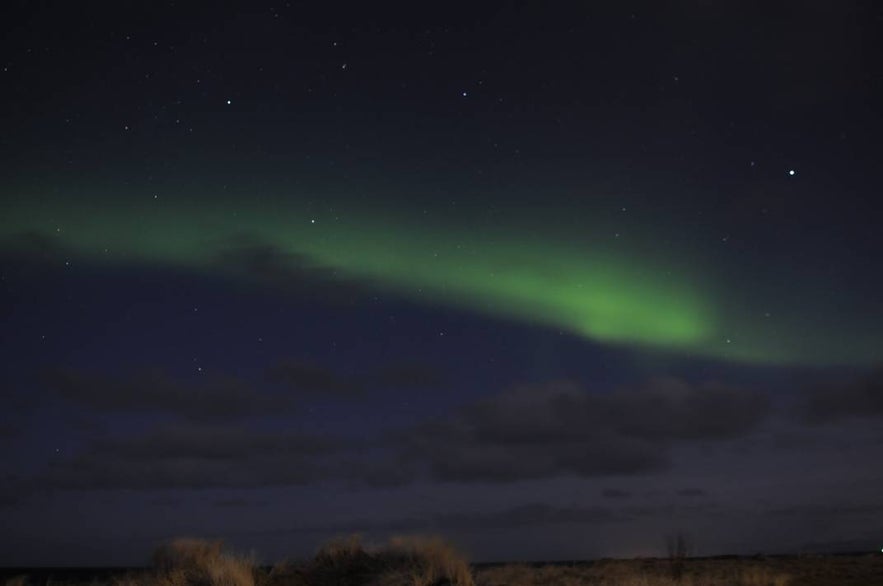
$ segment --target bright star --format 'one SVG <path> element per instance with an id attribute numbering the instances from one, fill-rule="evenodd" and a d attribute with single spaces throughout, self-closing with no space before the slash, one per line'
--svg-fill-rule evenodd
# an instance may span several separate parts
<path id="1" fill-rule="evenodd" d="M 788 175 L 791 176 L 797 175 L 796 174 L 796 170 L 792 169 L 788 171 Z"/>
<path id="2" fill-rule="evenodd" d="M 226 99 L 226 104 L 228 105 L 232 105 L 230 104 L 232 103 L 230 99 L 228 99 L 227 101 Z"/>

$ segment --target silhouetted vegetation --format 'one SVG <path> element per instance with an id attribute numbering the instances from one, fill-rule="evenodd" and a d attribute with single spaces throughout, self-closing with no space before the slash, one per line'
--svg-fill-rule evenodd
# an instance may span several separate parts
<path id="1" fill-rule="evenodd" d="M 113 577 L 65 580 L 56 578 L 31 580 L 20 573 L 9 573 L 3 583 L 7 586 L 55 586 L 654 586 L 869 586 L 883 583 L 883 556 L 873 554 L 862 556 L 801 556 L 689 558 L 690 542 L 685 534 L 674 534 L 668 541 L 668 558 L 606 559 L 593 562 L 562 564 L 495 564 L 473 568 L 452 545 L 437 537 L 425 536 L 395 537 L 380 545 L 366 545 L 358 535 L 335 539 L 322 546 L 311 559 L 282 562 L 270 568 L 258 566 L 254 559 L 226 551 L 221 542 L 196 539 L 176 539 L 158 547 L 153 554 L 151 567 L 147 570 L 122 572 Z"/>

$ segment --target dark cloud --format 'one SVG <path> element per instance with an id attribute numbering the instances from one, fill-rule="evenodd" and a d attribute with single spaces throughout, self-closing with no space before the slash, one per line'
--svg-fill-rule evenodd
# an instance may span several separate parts
<path id="1" fill-rule="evenodd" d="M 215 377 L 195 383 L 183 383 L 172 379 L 160 371 L 149 371 L 118 377 L 87 373 L 63 369 L 55 369 L 46 373 L 43 378 L 47 385 L 60 396 L 75 403 L 100 411 L 109 412 L 137 411 L 175 414 L 196 420 L 223 419 L 233 419 L 249 416 L 276 414 L 294 411 L 296 401 L 289 395 L 257 391 L 243 381 L 233 377 Z"/>
<path id="2" fill-rule="evenodd" d="M 180 507 L 183 503 L 183 499 L 170 497 L 165 496 L 152 499 L 148 502 L 152 506 L 159 507 L 176 509 Z"/>
<path id="3" fill-rule="evenodd" d="M 412 441 L 411 457 L 412 469 L 419 470 L 426 468 L 429 476 L 437 480 L 461 482 L 509 482 L 527 479 L 538 479 L 566 475 L 595 476 L 645 473 L 665 469 L 669 463 L 664 447 L 623 437 L 602 434 L 579 441 L 546 441 L 542 443 L 529 443 L 507 444 L 503 442 L 489 442 L 454 429 L 449 429 L 434 433 L 427 433 Z"/>
<path id="4" fill-rule="evenodd" d="M 284 391 L 260 390 L 244 380 L 230 376 L 208 376 L 203 380 L 185 382 L 174 379 L 160 370 L 147 370 L 116 376 L 59 368 L 49 369 L 41 375 L 42 382 L 60 397 L 82 406 L 102 412 L 147 412 L 173 414 L 195 420 L 239 419 L 247 417 L 293 413 L 306 396 L 354 399 L 364 396 L 365 391 L 371 389 L 409 390 L 431 388 L 441 383 L 444 378 L 439 369 L 419 363 L 390 364 L 364 374 L 349 376 L 339 375 L 332 369 L 297 360 L 284 360 L 267 370 L 268 381 L 285 385 Z M 9 393 L 10 401 L 17 402 L 20 396 Z"/>
<path id="5" fill-rule="evenodd" d="M 7 423 L 0 423 L 0 441 L 4 441 L 11 440 L 18 437 L 22 434 L 22 428 L 19 426 Z"/>
<path id="6" fill-rule="evenodd" d="M 628 519 L 628 516 L 616 510 L 604 507 L 583 507 L 575 506 L 561 507 L 538 503 L 527 504 L 489 513 L 451 514 L 437 516 L 433 521 L 434 525 L 446 529 L 456 529 L 515 528 L 541 525 L 564 524 L 595 524 Z"/>
<path id="7" fill-rule="evenodd" d="M 676 512 L 681 516 L 708 513 L 712 514 L 721 512 L 720 506 L 710 505 L 676 508 L 672 505 L 628 507 L 582 506 L 576 505 L 562 506 L 536 502 L 529 502 L 524 504 L 489 511 L 451 512 L 437 512 L 431 514 L 393 519 L 356 519 L 343 523 L 307 525 L 260 532 L 273 534 L 320 533 L 331 535 L 355 533 L 390 533 L 401 532 L 422 533 L 509 529 L 513 530 L 552 525 L 587 525 L 594 526 L 632 520 L 654 518 L 669 518 Z"/>
<path id="8" fill-rule="evenodd" d="M 609 488 L 602 490 L 602 497 L 609 499 L 623 499 L 632 497 L 632 493 L 629 491 L 613 488 Z"/>
<path id="9" fill-rule="evenodd" d="M 301 393 L 314 393 L 326 396 L 351 397 L 359 395 L 364 389 L 360 381 L 352 377 L 342 377 L 330 369 L 298 360 L 286 360 L 280 362 L 269 369 L 267 375 L 271 381 L 284 384 Z"/>
<path id="10" fill-rule="evenodd" d="M 58 239 L 46 234 L 34 231 L 16 233 L 0 239 L 0 260 L 7 261 L 20 261 L 32 263 L 53 263 L 64 258 L 70 252 L 63 247 Z"/>
<path id="11" fill-rule="evenodd" d="M 438 388 L 446 379 L 442 370 L 426 364 L 414 362 L 405 362 L 388 364 L 367 372 L 350 375 L 341 375 L 330 368 L 299 360 L 281 360 L 267 370 L 267 376 L 270 381 L 283 384 L 299 393 L 321 395 L 325 397 L 332 396 L 339 398 L 359 398 L 369 389 L 410 390 Z"/>
<path id="12" fill-rule="evenodd" d="M 345 444 L 322 437 L 290 432 L 266 432 L 238 426 L 183 423 L 158 427 L 139 435 L 94 440 L 82 454 L 55 463 L 40 484 L 48 488 L 75 489 L 116 489 L 257 487 L 302 484 L 317 482 L 340 473 L 333 463 L 333 454 L 343 449 Z"/>
<path id="13" fill-rule="evenodd" d="M 522 387 L 468 404 L 447 416 L 373 438 L 359 438 L 358 442 L 281 430 L 267 430 L 236 423 L 235 417 L 245 413 L 266 416 L 291 407 L 289 402 L 271 394 L 257 393 L 235 381 L 226 386 L 185 387 L 161 377 L 114 380 L 55 371 L 52 381 L 59 393 L 82 404 L 107 411 L 126 410 L 171 412 L 187 418 L 133 435 L 95 437 L 80 454 L 55 461 L 45 485 L 60 488 L 206 488 L 279 486 L 333 481 L 358 486 L 386 487 L 403 485 L 418 479 L 459 482 L 508 482 L 570 475 L 584 477 L 643 474 L 667 469 L 672 448 L 680 442 L 722 439 L 749 432 L 767 415 L 768 404 L 751 392 L 672 380 L 652 381 L 645 385 L 603 394 L 590 393 L 569 381 Z M 364 386 L 302 368 L 300 383 L 325 392 L 348 392 Z M 601 494 L 606 498 L 627 498 L 631 493 L 608 488 Z"/>
<path id="14" fill-rule="evenodd" d="M 427 364 L 415 362 L 404 362 L 396 364 L 390 364 L 379 368 L 361 377 L 366 386 L 374 388 L 406 389 L 425 389 L 436 388 L 444 385 L 447 380 L 444 372 L 438 368 Z"/>
<path id="15" fill-rule="evenodd" d="M 0 408 L 7 414 L 15 414 L 19 415 L 33 410 L 40 405 L 40 400 L 36 393 L 32 392 L 9 383 L 0 388 Z"/>
<path id="16" fill-rule="evenodd" d="M 878 367 L 870 373 L 860 378 L 838 384 L 820 385 L 808 391 L 801 406 L 802 416 L 807 423 L 817 424 L 832 422 L 850 418 L 870 418 L 883 417 L 883 367 Z"/>
<path id="17" fill-rule="evenodd" d="M 602 507 L 556 506 L 543 503 L 528 503 L 489 512 L 472 512 L 460 513 L 442 512 L 420 516 L 381 520 L 357 519 L 346 523 L 314 525 L 276 531 L 272 533 L 318 533 L 341 534 L 357 532 L 422 532 L 497 529 L 516 529 L 534 526 L 562 524 L 597 524 L 629 519 L 634 516 L 631 512 Z"/>
<path id="18" fill-rule="evenodd" d="M 557 524 L 596 524 L 662 516 L 669 517 L 676 508 L 672 505 L 636 506 L 610 507 L 606 506 L 560 506 L 541 503 L 528 503 L 526 504 L 487 513 L 449 514 L 437 515 L 431 519 L 433 524 L 444 529 L 485 528 L 511 528 Z M 716 504 L 689 508 L 678 508 L 681 514 L 718 510 Z"/>
<path id="19" fill-rule="evenodd" d="M 288 294 L 302 297 L 309 301 L 332 305 L 351 305 L 357 303 L 365 297 L 369 281 L 358 281 L 343 278 L 336 270 L 318 266 L 302 255 L 287 252 L 252 235 L 241 235 L 221 243 L 213 261 L 225 271 L 236 273 L 273 289 L 282 290 Z"/>
<path id="20" fill-rule="evenodd" d="M 322 437 L 290 432 L 264 432 L 239 426 L 206 424 L 175 424 L 162 426 L 145 434 L 123 438 L 103 438 L 93 443 L 91 449 L 93 453 L 117 456 L 129 460 L 151 461 L 175 458 L 211 460 L 232 460 L 243 459 L 259 455 L 292 454 L 316 454 L 326 452 L 339 447 L 338 443 Z"/>
<path id="21" fill-rule="evenodd" d="M 24 477 L 17 472 L 0 471 L 0 508 L 15 508 L 22 504 L 30 494 L 34 491 L 35 487 L 33 479 Z"/>
<path id="22" fill-rule="evenodd" d="M 714 383 L 692 384 L 676 378 L 657 378 L 638 388 L 618 391 L 610 400 L 612 415 L 621 422 L 621 428 L 625 433 L 639 437 L 664 440 L 721 439 L 737 437 L 755 428 L 760 421 L 769 412 L 769 401 L 765 395 Z"/>
<path id="23" fill-rule="evenodd" d="M 234 498 L 224 499 L 218 500 L 213 502 L 212 505 L 217 508 L 243 508 L 248 507 L 250 503 L 247 499 L 241 498 Z"/>
<path id="24" fill-rule="evenodd" d="M 523 387 L 466 406 L 449 418 L 428 422 L 397 436 L 404 459 L 415 473 L 423 472 L 438 480 L 502 482 L 564 475 L 591 476 L 646 473 L 667 468 L 671 447 L 677 442 L 731 438 L 752 431 L 766 416 L 770 408 L 767 400 L 757 393 L 707 384 L 693 385 L 676 379 L 659 379 L 642 386 L 605 394 L 588 393 L 572 383 L 565 382 Z"/>
<path id="25" fill-rule="evenodd" d="M 793 516 L 803 518 L 819 518 L 817 517 L 836 519 L 846 516 L 870 517 L 883 515 L 883 503 L 835 503 L 815 504 L 794 505 L 772 509 L 767 514 L 778 516 Z"/>
<path id="26" fill-rule="evenodd" d="M 808 542 L 802 545 L 798 548 L 801 553 L 814 553 L 828 556 L 833 553 L 850 553 L 859 552 L 863 554 L 869 552 L 877 552 L 879 545 L 879 535 L 883 534 L 883 526 L 879 530 L 867 532 L 867 536 L 863 538 Z"/>
<path id="27" fill-rule="evenodd" d="M 698 488 L 684 488 L 677 491 L 677 496 L 692 498 L 705 496 L 708 494 L 705 490 Z"/>

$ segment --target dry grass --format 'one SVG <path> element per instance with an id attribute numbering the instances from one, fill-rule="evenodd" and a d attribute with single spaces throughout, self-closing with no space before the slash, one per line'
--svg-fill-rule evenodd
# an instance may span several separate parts
<path id="1" fill-rule="evenodd" d="M 183 538 L 171 541 L 157 548 L 153 556 L 154 574 L 149 582 L 149 586 L 255 586 L 255 564 L 253 560 L 223 552 L 222 542 Z"/>
<path id="2" fill-rule="evenodd" d="M 285 561 L 274 565 L 267 575 L 259 574 L 259 578 L 257 586 L 308 586 L 304 575 L 305 573 L 302 564 L 298 564 L 290 561 Z"/>
<path id="3" fill-rule="evenodd" d="M 153 569 L 147 572 L 118 574 L 100 581 L 65 581 L 52 577 L 51 586 L 870 586 L 883 585 L 883 556 L 877 555 L 683 559 L 678 577 L 672 572 L 672 559 L 604 560 L 586 563 L 533 565 L 513 564 L 480 568 L 474 572 L 460 553 L 449 544 L 437 537 L 417 536 L 397 537 L 376 546 L 365 545 L 357 535 L 331 541 L 320 548 L 313 558 L 304 562 L 279 564 L 268 571 L 257 567 L 253 560 L 226 553 L 220 542 L 189 539 L 174 540 L 156 549 L 153 558 Z M 11 575 L 0 582 L 8 586 L 49 586 L 50 579 L 29 580 L 25 575 Z"/>
<path id="4" fill-rule="evenodd" d="M 523 565 L 507 565 L 489 568 L 478 573 L 477 580 L 478 586 L 543 586 L 547 585 L 566 586 L 788 586 L 791 582 L 790 576 L 774 569 L 752 565 L 742 567 L 736 564 L 721 565 L 705 564 L 687 559 L 683 563 L 680 574 L 677 578 L 671 573 L 670 560 L 614 560 L 582 565 L 546 565 L 538 567 Z"/>
<path id="5" fill-rule="evenodd" d="M 441 583 L 449 583 L 455 586 L 474 586 L 471 568 L 462 554 L 449 543 L 438 537 L 420 536 L 397 536 L 390 540 L 387 551 L 395 559 L 404 558 L 411 572 L 411 586 L 430 586 Z"/>
<path id="6" fill-rule="evenodd" d="M 474 586 L 471 568 L 462 555 L 449 544 L 438 538 L 419 536 L 395 537 L 385 546 L 365 547 L 358 535 L 334 540 L 323 546 L 312 561 L 307 564 L 304 574 L 305 582 L 311 586 L 434 586 L 446 584 L 453 586 Z"/>

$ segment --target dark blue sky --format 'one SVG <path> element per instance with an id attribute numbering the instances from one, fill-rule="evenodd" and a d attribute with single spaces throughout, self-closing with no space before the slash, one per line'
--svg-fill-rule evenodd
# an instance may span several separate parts
<path id="1" fill-rule="evenodd" d="M 881 11 L 866 2 L 680 3 L 530 3 L 407 5 L 248 3 L 3 3 L 0 61 L 0 301 L 3 407 L 0 416 L 0 565 L 140 564 L 159 540 L 176 535 L 218 537 L 270 560 L 307 554 L 331 535 L 359 531 L 374 539 L 401 532 L 440 533 L 480 560 L 576 559 L 665 553 L 665 535 L 686 530 L 700 554 L 877 548 L 883 524 L 883 473 L 877 465 L 883 413 L 880 205 Z M 656 308 L 690 321 L 702 335 L 686 342 L 637 330 Z M 291 217 L 293 234 L 317 216 L 321 230 L 340 214 L 349 223 L 309 241 L 274 228 Z M 425 274 L 412 256 L 432 246 L 452 248 L 447 270 Z M 558 294 L 584 275 L 591 281 L 584 314 Z M 693 293 L 712 309 L 706 314 L 665 297 L 668 285 Z M 395 273 L 365 251 L 384 250 Z"/>

